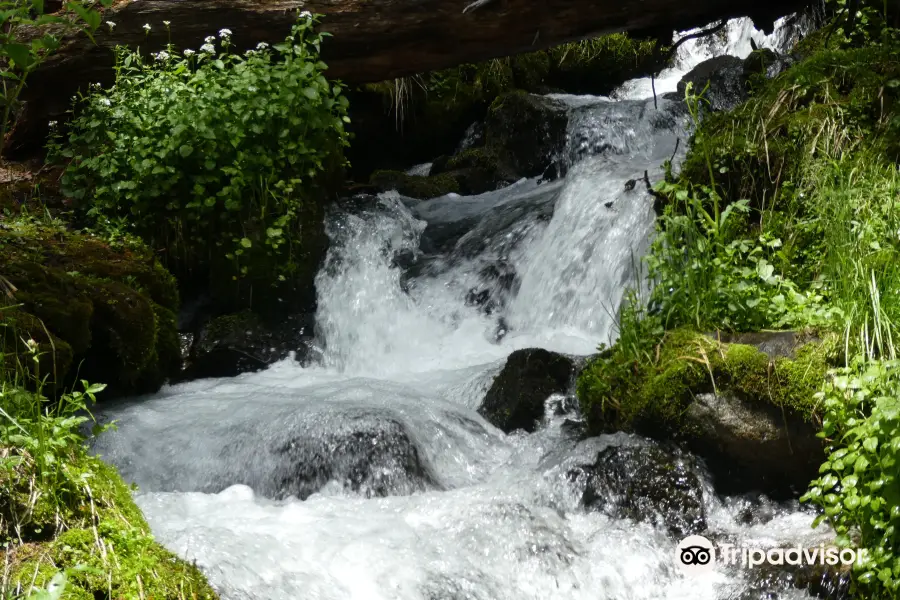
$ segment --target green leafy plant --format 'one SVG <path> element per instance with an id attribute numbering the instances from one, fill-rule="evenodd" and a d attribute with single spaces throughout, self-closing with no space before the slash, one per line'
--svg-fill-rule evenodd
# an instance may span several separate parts
<path id="1" fill-rule="evenodd" d="M 820 477 L 812 481 L 808 493 L 800 500 L 820 506 L 824 512 L 816 519 L 815 526 L 825 519 L 838 533 L 838 543 L 845 546 L 855 546 L 867 549 L 867 560 L 855 565 L 853 584 L 860 596 L 877 600 L 897 597 L 900 583 L 900 476 L 900 361 L 858 361 L 848 367 L 835 372 L 817 397 L 824 407 L 825 414 L 820 436 L 829 443 L 829 456 L 820 469 Z"/>
<path id="2" fill-rule="evenodd" d="M 656 192 L 669 199 L 658 222 L 658 233 L 647 259 L 649 275 L 655 285 L 650 304 L 660 313 L 667 328 L 688 325 L 746 331 L 775 327 L 780 328 L 802 324 L 821 324 L 833 318 L 835 312 L 823 306 L 823 296 L 814 290 L 802 294 L 794 283 L 777 272 L 772 257 L 782 245 L 781 240 L 765 233 L 748 237 L 747 219 L 751 212 L 749 201 L 744 199 L 726 204 L 716 185 L 716 166 L 703 138 L 704 131 L 700 126 L 703 92 L 695 95 L 689 82 L 686 92 L 686 101 L 696 128 L 695 148 L 703 153 L 710 184 L 668 177 L 657 185 Z"/>
<path id="3" fill-rule="evenodd" d="M 284 42 L 270 47 L 264 43 L 240 55 L 231 48 L 229 29 L 220 30 L 218 39 L 210 35 L 197 51 L 185 50 L 178 56 L 173 45 L 149 58 L 123 47 L 117 50 L 115 86 L 107 90 L 95 88 L 81 98 L 65 144 L 58 138 L 50 148 L 53 160 L 69 162 L 63 178 L 63 192 L 77 200 L 100 230 L 114 235 L 133 232 L 164 253 L 170 267 L 181 275 L 203 267 L 236 279 L 253 272 L 273 280 L 290 275 L 297 262 L 295 247 L 304 235 L 303 204 L 314 197 L 320 176 L 343 166 L 342 150 L 346 143 L 347 102 L 341 85 L 328 82 L 318 54 L 325 34 L 315 32 L 316 17 L 303 12 Z"/>
<path id="4" fill-rule="evenodd" d="M 59 47 L 60 42 L 59 33 L 72 29 L 80 29 L 93 39 L 93 34 L 100 25 L 101 17 L 100 12 L 77 0 L 65 3 L 65 14 L 57 15 L 45 14 L 44 0 L 0 0 L 0 102 L 2 109 L 0 120 L 0 142 L 4 142 L 19 104 L 19 98 L 29 76 L 43 61 Z M 101 5 L 106 8 L 112 4 L 112 0 L 101 0 Z"/>
<path id="5" fill-rule="evenodd" d="M 32 339 L 19 338 L 15 323 L 15 306 L 4 306 L 3 311 L 6 317 L 0 325 L 2 340 L 0 347 L 0 499 L 4 500 L 4 508 L 0 509 L 0 538 L 13 531 L 20 540 L 26 530 L 39 530 L 69 511 L 90 473 L 75 473 L 68 464 L 75 455 L 84 452 L 81 427 L 93 419 L 89 409 L 106 385 L 81 382 L 82 390 L 72 390 L 53 399 L 44 396 L 44 390 L 52 381 L 52 373 L 42 373 L 42 352 L 39 343 Z M 95 434 L 107 428 L 95 425 Z"/>

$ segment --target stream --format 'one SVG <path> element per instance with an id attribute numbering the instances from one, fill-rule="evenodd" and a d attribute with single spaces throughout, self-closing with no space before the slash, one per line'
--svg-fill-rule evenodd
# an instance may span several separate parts
<path id="1" fill-rule="evenodd" d="M 564 177 L 551 182 L 525 179 L 501 190 L 471 197 L 449 196 L 419 202 L 387 192 L 373 201 L 342 201 L 326 220 L 331 247 L 318 278 L 317 342 L 309 365 L 286 359 L 262 372 L 168 386 L 156 395 L 99 409 L 101 418 L 119 423 L 93 446 L 141 488 L 137 500 L 159 542 L 198 564 L 224 599 L 419 600 L 634 600 L 808 598 L 805 591 L 774 589 L 745 571 L 723 571 L 702 579 L 685 576 L 675 563 L 676 538 L 659 519 L 634 520 L 583 507 L 584 484 L 570 474 L 609 448 L 648 448 L 652 442 L 622 433 L 583 440 L 577 433 L 580 416 L 571 397 L 551 396 L 542 426 L 534 434 L 503 434 L 476 412 L 492 381 L 514 349 L 538 347 L 583 357 L 616 339 L 616 316 L 627 288 L 644 288 L 640 263 L 654 232 L 653 200 L 641 178 L 660 179 L 663 161 L 683 158 L 688 122 L 683 103 L 663 97 L 691 67 L 716 54 L 748 55 L 751 37 L 760 46 L 780 48 L 786 43 L 781 30 L 766 38 L 746 20 L 736 20 L 713 42 L 692 41 L 682 46 L 672 67 L 656 79 L 656 102 L 646 79 L 627 83 L 609 98 L 559 95 L 546 98 L 569 116 Z M 701 463 L 684 458 L 699 484 L 708 532 L 752 545 L 819 545 L 829 532 L 810 528 L 812 516 L 795 503 L 777 504 L 764 498 L 728 498 L 717 495 Z"/>

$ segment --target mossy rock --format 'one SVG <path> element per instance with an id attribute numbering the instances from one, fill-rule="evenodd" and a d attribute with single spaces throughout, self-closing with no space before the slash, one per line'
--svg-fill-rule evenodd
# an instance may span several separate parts
<path id="1" fill-rule="evenodd" d="M 381 191 L 389 191 L 394 190 L 405 196 L 417 199 L 430 199 L 452 193 L 460 193 L 460 187 L 455 178 L 448 174 L 442 174 L 430 176 L 409 175 L 400 171 L 376 171 L 371 176 L 370 183 Z"/>
<path id="2" fill-rule="evenodd" d="M 91 600 L 95 598 L 151 598 L 161 600 L 182 600 L 186 598 L 213 600 L 219 598 L 197 567 L 182 560 L 155 542 L 147 524 L 131 496 L 132 491 L 123 481 L 115 469 L 82 451 L 68 465 L 69 469 L 85 474 L 83 489 L 70 490 L 70 501 L 64 514 L 48 511 L 44 533 L 51 532 L 48 539 L 25 539 L 25 543 L 8 546 L 5 559 L 9 573 L 4 584 L 27 595 L 31 590 L 46 588 L 56 574 L 64 573 L 66 577 L 62 598 L 73 600 Z M 52 522 L 58 518 L 70 526 L 64 531 L 53 531 Z M 36 510 L 41 511 L 44 504 L 39 500 Z"/>
<path id="3" fill-rule="evenodd" d="M 440 158 L 434 162 L 431 172 L 432 176 L 446 174 L 454 178 L 457 182 L 461 193 L 465 195 L 475 195 L 495 190 L 515 182 L 517 178 L 514 172 L 506 165 L 498 154 L 491 149 L 480 147 L 466 149 L 453 156 Z"/>
<path id="4" fill-rule="evenodd" d="M 814 339 L 807 335 L 791 333 L 790 352 L 774 351 L 763 340 L 750 344 L 722 342 L 720 337 L 682 330 L 668 332 L 656 348 L 658 359 L 649 364 L 631 363 L 618 346 L 594 358 L 578 377 L 578 396 L 592 434 L 623 430 L 681 443 L 705 459 L 719 480 L 717 489 L 727 494 L 759 489 L 775 495 L 789 495 L 803 490 L 823 459 L 823 448 L 816 435 L 820 411 L 815 395 L 836 358 L 836 338 Z"/>
<path id="5" fill-rule="evenodd" d="M 7 307 L 3 313 L 5 347 L 21 353 L 23 349 L 17 339 L 27 336 L 37 341 L 54 373 L 52 380 L 68 388 L 75 377 L 108 384 L 112 394 L 127 394 L 153 391 L 180 369 L 180 352 L 173 342 L 177 337 L 174 313 L 178 310 L 178 293 L 174 280 L 147 248 L 137 245 L 115 248 L 94 237 L 68 231 L 58 226 L 20 220 L 11 222 L 0 230 L 0 274 L 16 289 L 6 299 Z"/>
<path id="6" fill-rule="evenodd" d="M 541 175 L 553 164 L 558 161 L 565 148 L 568 117 L 563 107 L 549 99 L 520 91 L 514 91 L 498 97 L 491 106 L 486 121 L 486 146 L 517 174 L 522 177 L 533 177 Z"/>

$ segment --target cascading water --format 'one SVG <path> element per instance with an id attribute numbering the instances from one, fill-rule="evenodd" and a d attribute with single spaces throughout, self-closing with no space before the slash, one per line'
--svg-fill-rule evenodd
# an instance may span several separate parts
<path id="1" fill-rule="evenodd" d="M 389 193 L 364 206 L 339 208 L 327 220 L 332 247 L 318 280 L 320 360 L 304 368 L 288 360 L 260 373 L 172 386 L 153 397 L 107 409 L 103 417 L 118 420 L 118 431 L 106 433 L 94 446 L 143 490 L 137 498 L 159 540 L 183 556 L 196 561 L 225 599 L 543 600 L 552 599 L 626 600 L 760 598 L 769 592 L 745 572 L 723 573 L 707 579 L 687 579 L 675 566 L 672 534 L 659 519 L 636 523 L 615 513 L 585 511 L 579 466 L 593 462 L 601 450 L 643 452 L 651 443 L 621 434 L 579 441 L 565 424 L 573 415 L 564 398 L 550 397 L 545 425 L 534 434 L 503 435 L 474 412 L 506 356 L 514 349 L 539 346 L 582 355 L 615 338 L 615 317 L 626 287 L 642 285 L 637 266 L 653 232 L 652 199 L 642 178 L 657 179 L 663 161 L 675 157 L 687 125 L 678 103 L 641 97 L 639 81 L 623 88 L 620 100 L 559 96 L 549 99 L 569 114 L 568 174 L 548 184 L 526 179 L 504 189 L 469 198 L 455 196 L 417 202 Z M 820 543 L 828 533 L 809 529 L 810 517 L 795 506 L 717 497 L 701 466 L 688 466 L 709 532 L 758 545 Z M 681 70 L 705 57 L 684 46 Z M 753 32 L 742 22 L 730 28 L 745 45 Z M 780 590 L 778 598 L 804 598 L 806 593 Z"/>

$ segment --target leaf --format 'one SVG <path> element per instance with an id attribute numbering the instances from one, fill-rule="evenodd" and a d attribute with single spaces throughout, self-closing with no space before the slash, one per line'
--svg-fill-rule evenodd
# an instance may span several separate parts
<path id="1" fill-rule="evenodd" d="M 44 12 L 44 0 L 32 0 L 32 6 L 34 10 L 37 15 L 42 15 Z"/>
<path id="2" fill-rule="evenodd" d="M 30 47 L 19 43 L 9 43 L 2 47 L 5 54 L 14 62 L 16 66 L 26 71 L 34 63 L 34 58 Z"/>
<path id="3" fill-rule="evenodd" d="M 240 244 L 245 248 L 249 248 L 253 245 L 252 244 L 251 240 L 245 237 L 240 240 Z"/>
<path id="4" fill-rule="evenodd" d="M 182 157 L 186 157 L 190 155 L 193 151 L 193 147 L 189 145 L 185 144 L 179 148 L 179 152 Z"/>

